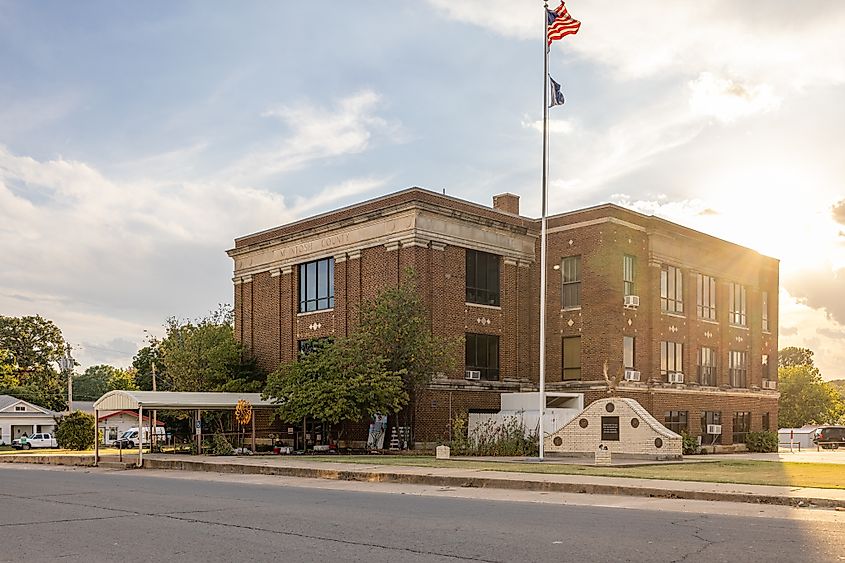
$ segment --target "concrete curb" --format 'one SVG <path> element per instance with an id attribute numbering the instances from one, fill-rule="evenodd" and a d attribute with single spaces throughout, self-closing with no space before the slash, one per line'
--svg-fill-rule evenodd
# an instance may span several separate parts
<path id="1" fill-rule="evenodd" d="M 56 455 L 46 454 L 42 455 L 36 454 L 22 454 L 18 455 L 12 454 L 7 455 L 0 455 L 0 462 L 11 463 L 25 463 L 55 465 L 82 466 L 94 466 L 94 455 Z"/>
<path id="2" fill-rule="evenodd" d="M 459 488 L 490 488 L 547 492 L 613 495 L 692 500 L 736 502 L 788 506 L 805 506 L 811 504 L 819 507 L 830 508 L 845 507 L 845 502 L 829 498 L 805 496 L 783 496 L 726 491 L 720 492 L 608 484 L 586 484 L 528 480 L 522 481 L 492 477 L 467 477 L 413 474 L 387 471 L 383 472 L 320 469 L 312 468 L 211 463 L 200 461 L 145 459 L 144 469 L 152 469 L 209 472 L 233 474 L 253 474 L 351 481 L 396 483 Z"/>

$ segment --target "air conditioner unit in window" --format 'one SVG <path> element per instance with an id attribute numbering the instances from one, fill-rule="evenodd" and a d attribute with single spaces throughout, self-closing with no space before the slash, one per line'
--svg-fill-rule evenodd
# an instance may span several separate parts
<path id="1" fill-rule="evenodd" d="M 722 425 L 708 424 L 707 427 L 707 434 L 712 435 L 721 435 L 722 431 Z"/>
<path id="2" fill-rule="evenodd" d="M 625 295 L 624 298 L 624 306 L 627 308 L 637 308 L 640 304 L 640 300 L 639 296 L 635 295 Z"/>
<path id="3" fill-rule="evenodd" d="M 480 380 L 481 374 L 482 373 L 478 370 L 466 370 L 465 375 L 465 379 L 470 380 Z"/>
<path id="4" fill-rule="evenodd" d="M 684 381 L 684 377 L 683 373 L 670 373 L 669 372 L 668 377 L 670 383 L 683 383 Z"/>
<path id="5" fill-rule="evenodd" d="M 640 381 L 641 374 L 640 371 L 626 369 L 624 373 L 624 379 L 627 381 Z"/>
<path id="6" fill-rule="evenodd" d="M 772 380 L 768 380 L 764 379 L 763 382 L 763 388 L 766 389 L 771 389 L 773 390 L 777 388 L 777 382 Z"/>

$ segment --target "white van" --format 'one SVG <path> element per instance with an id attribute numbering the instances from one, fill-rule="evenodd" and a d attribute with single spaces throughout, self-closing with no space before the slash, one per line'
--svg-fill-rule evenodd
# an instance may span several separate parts
<path id="1" fill-rule="evenodd" d="M 111 444 L 114 448 L 135 448 L 138 444 L 138 428 L 134 427 L 128 429 L 116 440 Z M 160 444 L 165 444 L 167 439 L 166 433 L 164 427 L 158 426 L 155 430 L 156 442 Z M 143 427 L 143 445 L 148 446 L 150 442 L 150 427 Z"/>

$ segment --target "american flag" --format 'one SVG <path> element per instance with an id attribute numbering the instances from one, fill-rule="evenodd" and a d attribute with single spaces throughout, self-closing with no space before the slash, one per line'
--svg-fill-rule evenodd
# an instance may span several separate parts
<path id="1" fill-rule="evenodd" d="M 553 41 L 561 39 L 567 35 L 578 33 L 581 23 L 570 16 L 562 1 L 560 6 L 553 10 L 547 10 L 547 44 L 550 45 Z"/>

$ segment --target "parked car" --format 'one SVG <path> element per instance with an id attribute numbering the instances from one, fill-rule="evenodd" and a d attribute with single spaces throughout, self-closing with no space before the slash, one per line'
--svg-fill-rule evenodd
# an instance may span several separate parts
<path id="1" fill-rule="evenodd" d="M 113 441 L 111 445 L 116 448 L 135 448 L 138 444 L 138 427 L 132 427 L 122 433 L 118 440 Z M 157 443 L 164 444 L 168 441 L 164 427 L 157 427 L 155 431 L 156 439 Z M 148 427 L 143 427 L 143 445 L 149 445 L 150 439 L 150 432 Z"/>
<path id="2" fill-rule="evenodd" d="M 14 448 L 28 450 L 32 448 L 58 448 L 57 442 L 54 436 L 48 433 L 37 433 L 30 437 L 25 436 L 21 438 L 13 440 L 12 444 Z"/>
<path id="3" fill-rule="evenodd" d="M 845 447 L 845 426 L 825 426 L 817 429 L 812 442 L 826 449 L 836 449 L 840 447 Z"/>

